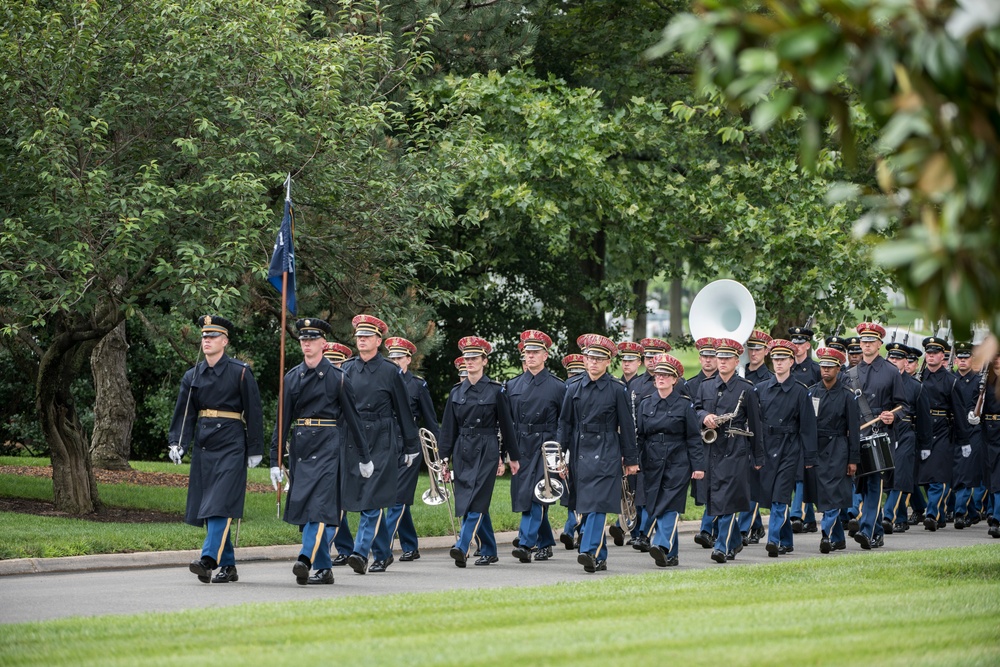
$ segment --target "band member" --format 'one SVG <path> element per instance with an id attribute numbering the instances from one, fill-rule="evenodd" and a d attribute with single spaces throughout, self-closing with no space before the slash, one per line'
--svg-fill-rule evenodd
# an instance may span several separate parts
<path id="1" fill-rule="evenodd" d="M 717 375 L 702 383 L 695 404 L 700 423 L 706 428 L 715 431 L 715 441 L 707 446 L 705 478 L 698 485 L 698 502 L 705 505 L 705 514 L 718 519 L 718 533 L 711 556 L 717 563 L 724 563 L 742 549 L 741 537 L 733 515 L 751 510 L 750 478 L 751 468 L 759 470 L 765 459 L 761 439 L 760 406 L 757 394 L 752 383 L 736 374 L 738 358 L 742 351 L 742 345 L 734 340 L 722 338 L 715 341 L 718 370 Z M 720 423 L 720 417 L 732 415 L 726 423 Z"/>
<path id="2" fill-rule="evenodd" d="M 943 526 L 945 501 L 953 482 L 953 468 L 956 448 L 964 456 L 971 453 L 967 420 L 960 417 L 968 413 L 963 407 L 955 375 L 945 367 L 945 351 L 949 346 L 948 342 L 935 336 L 924 338 L 922 343 L 926 365 L 921 378 L 930 409 L 932 435 L 928 448 L 920 450 L 916 483 L 927 486 L 927 508 L 925 513 L 924 526 L 926 530 L 934 531 Z"/>
<path id="3" fill-rule="evenodd" d="M 561 361 L 562 364 L 567 373 L 567 379 L 584 375 L 586 371 L 583 355 L 577 354 L 568 354 L 563 357 Z"/>
<path id="4" fill-rule="evenodd" d="M 416 346 L 410 341 L 401 337 L 390 337 L 385 340 L 388 358 L 400 368 L 406 390 L 410 412 L 416 426 L 421 424 L 432 433 L 436 440 L 439 435 L 439 427 L 437 417 L 427 383 L 424 379 L 411 373 L 409 369 Z M 420 471 L 420 465 L 405 466 L 405 463 L 398 466 L 398 484 L 396 502 L 387 512 L 385 521 L 392 536 L 398 536 L 402 551 L 400 561 L 409 562 L 420 558 L 417 533 L 412 518 L 410 508 L 413 502 Z"/>
<path id="5" fill-rule="evenodd" d="M 369 479 L 362 479 L 358 472 L 361 452 L 352 440 L 348 439 L 344 464 L 346 478 L 343 496 L 346 511 L 361 513 L 356 539 L 348 563 L 357 574 L 384 572 L 394 560 L 391 549 L 391 533 L 385 526 L 385 509 L 396 503 L 400 460 L 409 468 L 420 455 L 418 435 L 409 406 L 409 401 L 400 369 L 381 355 L 379 349 L 388 327 L 383 321 L 371 315 L 361 314 L 352 319 L 358 356 L 344 362 L 343 369 L 352 385 L 357 409 L 363 423 L 375 472 Z M 369 569 L 369 556 L 374 552 L 374 561 Z"/>
<path id="6" fill-rule="evenodd" d="M 813 330 L 807 327 L 796 327 L 789 328 L 788 332 L 794 351 L 794 362 L 790 372 L 791 376 L 807 387 L 811 386 L 820 380 L 819 366 L 812 356 L 811 342 L 814 334 Z"/>
<path id="7" fill-rule="evenodd" d="M 849 506 L 852 502 L 853 480 L 860 458 L 860 415 L 855 395 L 842 381 L 841 370 L 847 359 L 846 352 L 826 346 L 816 351 L 822 380 L 810 388 L 817 421 L 816 505 L 822 513 L 820 551 L 824 553 L 846 549 L 846 540 L 840 516 L 841 508 Z"/>
<path id="8" fill-rule="evenodd" d="M 240 519 L 243 513 L 248 467 L 256 467 L 263 457 L 263 425 L 259 391 L 252 371 L 247 364 L 230 357 L 225 353 L 234 324 L 219 316 L 206 315 L 195 321 L 201 325 L 201 344 L 205 359 L 184 374 L 168 436 L 170 459 L 177 465 L 186 451 L 192 452 L 184 522 L 191 525 L 208 527 L 201 557 L 190 564 L 189 569 L 204 583 L 223 583 L 238 581 L 230 530 L 233 519 Z M 212 578 L 212 571 L 218 567 L 221 571 Z"/>
<path id="9" fill-rule="evenodd" d="M 993 538 L 1000 538 L 1000 354 L 990 362 L 986 381 L 981 391 L 982 403 L 978 417 L 973 413 L 972 425 L 979 428 L 982 432 L 987 486 L 992 497 L 992 513 L 987 518 L 989 527 L 988 534 Z"/>
<path id="10" fill-rule="evenodd" d="M 844 353 L 845 361 L 847 358 L 848 340 L 839 336 L 834 335 L 825 339 L 824 345 L 828 348 L 838 350 Z M 849 363 L 845 362 L 842 366 L 841 370 L 845 370 L 849 367 Z"/>
<path id="11" fill-rule="evenodd" d="M 983 447 L 981 429 L 971 427 L 968 431 L 968 441 L 969 449 L 962 447 L 958 448 L 955 453 L 953 477 L 954 499 L 954 528 L 962 529 L 980 520 L 979 512 L 985 492 L 983 481 L 983 475 L 985 468 L 982 453 Z M 954 348 L 957 370 L 957 388 L 962 400 L 962 407 L 966 415 L 974 410 L 979 398 L 982 374 L 974 371 L 972 367 L 972 356 L 973 346 L 971 342 L 956 342 Z M 956 419 L 962 420 L 957 414 Z"/>
<path id="12" fill-rule="evenodd" d="M 754 330 L 748 339 L 746 345 L 746 351 L 750 361 L 744 367 L 744 377 L 755 385 L 773 377 L 773 372 L 766 366 L 766 359 L 768 351 L 768 346 L 773 338 L 761 330 Z"/>
<path id="13" fill-rule="evenodd" d="M 607 513 L 620 511 L 622 496 L 622 474 L 629 475 L 639 472 L 631 403 L 624 385 L 607 372 L 611 359 L 617 352 L 614 342 L 599 334 L 584 334 L 576 340 L 584 355 L 587 373 L 580 381 L 568 384 L 561 412 L 557 441 L 563 444 L 569 455 L 569 475 L 576 490 L 576 510 L 583 515 L 583 530 L 579 550 L 578 562 L 590 573 L 606 569 L 607 548 L 605 540 L 605 521 Z"/>
<path id="14" fill-rule="evenodd" d="M 468 376 L 468 370 L 465 361 L 464 357 L 460 356 L 454 360 L 454 364 L 458 373 L 459 383 Z"/>
<path id="15" fill-rule="evenodd" d="M 886 431 L 891 439 L 895 434 L 893 426 L 897 416 L 892 410 L 900 406 L 905 409 L 907 405 L 902 380 L 897 369 L 879 354 L 886 331 L 882 326 L 872 322 L 864 322 L 857 325 L 862 350 L 862 361 L 856 366 L 852 366 L 848 371 L 848 384 L 852 390 L 861 392 L 858 398 L 861 419 L 864 424 L 878 418 L 877 423 L 865 431 L 876 428 Z M 856 489 L 861 498 L 857 520 L 859 526 L 853 538 L 866 550 L 883 545 L 882 506 L 883 478 L 881 472 L 857 478 Z"/>
<path id="16" fill-rule="evenodd" d="M 342 502 L 337 502 L 340 509 L 340 515 L 339 520 L 326 526 L 326 534 L 330 547 L 331 553 L 335 548 L 338 554 L 331 562 L 332 566 L 346 566 L 349 555 L 353 549 L 354 541 Z M 353 356 L 353 351 L 347 346 L 337 342 L 327 342 L 324 347 L 323 355 L 336 368 L 340 369 L 344 361 Z"/>
<path id="17" fill-rule="evenodd" d="M 793 533 L 788 520 L 788 501 L 795 489 L 797 481 L 802 482 L 805 468 L 812 468 L 817 462 L 816 418 L 808 389 L 791 375 L 794 356 L 794 344 L 785 339 L 775 339 L 769 345 L 770 356 L 776 376 L 756 387 L 760 403 L 761 427 L 766 463 L 759 473 L 761 495 L 756 499 L 760 504 L 771 507 L 766 548 L 769 558 L 793 551 Z"/>
<path id="18" fill-rule="evenodd" d="M 919 368 L 920 359 L 923 354 L 922 350 L 908 345 L 908 353 L 906 357 L 905 373 L 915 377 Z"/>
<path id="19" fill-rule="evenodd" d="M 352 389 L 343 372 L 335 367 L 324 356 L 324 336 L 330 332 L 330 325 L 321 319 L 299 319 L 296 324 L 304 360 L 285 375 L 281 434 L 277 423 L 272 438 L 270 460 L 275 463 L 279 462 L 278 447 L 279 436 L 284 437 L 293 432 L 288 444 L 290 481 L 283 520 L 302 529 L 302 549 L 292 569 L 298 584 L 333 584 L 329 540 L 325 535 L 326 525 L 340 522 L 340 475 L 341 448 L 345 432 L 337 423 L 345 424 L 361 452 L 359 471 L 364 477 L 370 475 L 372 466 L 360 418 L 354 405 Z M 270 471 L 272 483 L 276 486 L 284 480 L 281 468 L 275 464 Z M 316 572 L 310 577 L 311 567 Z"/>
<path id="20" fill-rule="evenodd" d="M 561 498 L 560 504 L 567 508 L 567 520 L 560 536 L 560 540 L 567 550 L 579 549 L 580 532 L 582 527 L 580 514 L 575 510 L 575 496 L 576 490 L 574 485 L 570 484 L 568 489 Z M 583 354 L 568 354 L 563 357 L 562 364 L 567 372 L 566 388 L 587 376 Z"/>
<path id="21" fill-rule="evenodd" d="M 517 433 L 520 469 L 518 474 L 511 479 L 511 510 L 521 513 L 517 547 L 511 553 L 523 563 L 546 560 L 551 557 L 555 540 L 548 516 L 548 504 L 541 503 L 534 495 L 535 484 L 544 477 L 546 464 L 542 451 L 542 443 L 556 439 L 559 414 L 565 393 L 565 384 L 549 372 L 546 366 L 552 341 L 548 335 L 538 330 L 525 330 L 520 335 L 520 344 L 523 349 L 526 371 L 506 383 L 506 388 Z"/>
<path id="22" fill-rule="evenodd" d="M 862 361 L 863 355 L 859 336 L 855 336 L 847 339 L 848 368 L 855 367 Z"/>
<path id="23" fill-rule="evenodd" d="M 654 521 L 653 538 L 648 550 L 658 567 L 675 566 L 679 564 L 677 532 L 678 515 L 685 510 L 689 480 L 704 478 L 704 457 L 697 415 L 689 399 L 675 390 L 675 385 L 683 375 L 683 366 L 677 359 L 667 354 L 660 354 L 647 364 L 654 377 L 656 392 L 642 400 L 638 408 L 637 433 L 641 473 L 647 493 L 647 508 Z"/>
<path id="24" fill-rule="evenodd" d="M 644 359 L 643 354 L 644 350 L 640 343 L 632 341 L 623 341 L 618 344 L 618 356 L 620 360 L 622 371 L 622 375 L 621 379 L 630 391 L 636 389 L 630 385 L 639 383 L 640 378 L 645 376 L 638 373 L 639 367 L 643 365 Z"/>
<path id="25" fill-rule="evenodd" d="M 337 368 L 341 368 L 342 363 L 354 355 L 352 350 L 347 346 L 337 342 L 327 342 L 324 346 L 323 356 Z"/>
<path id="26" fill-rule="evenodd" d="M 715 377 L 717 372 L 716 339 L 709 337 L 704 337 L 695 341 L 695 345 L 699 352 L 699 363 L 701 367 L 697 374 L 686 380 L 683 388 L 693 403 L 697 402 L 701 384 L 708 379 Z M 717 518 L 708 514 L 707 506 L 702 517 L 700 530 L 693 540 L 707 550 L 713 548 L 718 533 L 717 526 Z M 701 480 L 693 480 L 692 485 L 692 495 L 697 498 L 700 492 L 698 487 L 705 483 Z"/>
<path id="27" fill-rule="evenodd" d="M 499 432 L 510 460 L 512 475 L 518 475 L 520 456 L 516 431 L 507 394 L 502 386 L 485 375 L 488 355 L 493 351 L 490 343 L 480 337 L 466 336 L 457 343 L 467 364 L 468 376 L 450 392 L 443 417 L 439 450 L 442 460 L 452 460 L 453 473 L 446 471 L 446 481 L 454 474 L 455 514 L 463 518 L 457 543 L 449 552 L 458 567 L 466 567 L 470 546 L 475 535 L 481 539 L 481 555 L 474 565 L 485 566 L 498 562 L 496 541 L 489 512 L 494 486 L 502 464 Z"/>

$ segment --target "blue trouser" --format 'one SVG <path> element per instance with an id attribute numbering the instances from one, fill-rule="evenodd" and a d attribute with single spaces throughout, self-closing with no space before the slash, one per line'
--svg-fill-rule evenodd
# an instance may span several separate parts
<path id="1" fill-rule="evenodd" d="M 718 521 L 717 525 L 718 531 L 715 542 L 714 549 L 728 554 L 735 553 L 736 548 L 742 546 L 742 540 L 739 528 L 739 514 L 723 514 L 716 517 Z"/>
<path id="2" fill-rule="evenodd" d="M 210 517 L 205 520 L 207 531 L 202 550 L 202 557 L 207 557 L 215 561 L 218 567 L 236 565 L 234 549 L 230 536 L 230 530 L 232 519 L 228 517 Z"/>
<path id="3" fill-rule="evenodd" d="M 859 532 L 863 533 L 872 541 L 885 533 L 881 525 L 882 511 L 882 499 L 883 481 L 880 473 L 875 473 L 866 480 L 866 489 L 859 508 Z"/>
<path id="4" fill-rule="evenodd" d="M 385 525 L 383 509 L 362 510 L 353 551 L 366 559 L 371 553 L 376 561 L 387 559 L 391 554 L 391 538 Z"/>
<path id="5" fill-rule="evenodd" d="M 966 486 L 956 490 L 953 495 L 954 501 L 954 507 L 953 511 L 956 516 L 963 516 L 969 513 L 973 492 L 973 488 Z"/>
<path id="6" fill-rule="evenodd" d="M 572 536 L 576 533 L 582 531 L 582 525 L 581 518 L 578 513 L 573 510 L 568 510 L 567 517 L 563 532 Z"/>
<path id="7" fill-rule="evenodd" d="M 555 545 L 547 514 L 548 506 L 542 503 L 532 502 L 530 510 L 522 513 L 519 529 L 518 540 L 521 547 L 529 549 L 537 546 L 541 547 Z M 551 544 L 543 543 L 551 540 Z"/>
<path id="8" fill-rule="evenodd" d="M 329 569 L 332 565 L 329 546 L 329 541 L 326 537 L 325 532 L 326 523 L 320 522 L 309 522 L 303 527 L 302 536 L 302 548 L 299 555 L 307 557 L 313 568 L 318 570 Z"/>
<path id="9" fill-rule="evenodd" d="M 893 489 L 888 492 L 884 505 L 883 511 L 885 518 L 894 524 L 906 522 L 906 502 L 907 498 L 910 494 Z"/>
<path id="10" fill-rule="evenodd" d="M 826 510 L 822 515 L 821 528 L 822 532 L 832 543 L 845 542 L 845 534 L 842 522 L 839 520 L 841 511 L 840 509 Z"/>
<path id="11" fill-rule="evenodd" d="M 340 513 L 340 522 L 337 526 L 328 525 L 325 532 L 328 540 L 340 555 L 348 555 L 353 551 L 354 545 L 354 538 L 351 532 L 346 512 L 342 510 Z"/>
<path id="12" fill-rule="evenodd" d="M 950 490 L 949 485 L 942 483 L 933 483 L 926 486 L 928 490 L 927 505 L 925 515 L 940 520 L 946 503 L 947 496 Z"/>
<path id="13" fill-rule="evenodd" d="M 771 503 L 768 530 L 768 542 L 776 544 L 780 546 L 793 546 L 793 534 L 789 519 L 789 507 L 786 503 L 776 502 Z"/>
<path id="14" fill-rule="evenodd" d="M 753 511 L 740 513 L 739 524 L 739 529 L 741 534 L 748 534 L 754 527 L 763 526 L 759 511 L 759 503 L 755 503 Z"/>
<path id="15" fill-rule="evenodd" d="M 668 558 L 674 557 L 678 557 L 678 550 L 677 529 L 679 512 L 669 510 L 653 520 L 653 527 L 655 527 L 655 531 L 651 539 L 651 544 L 660 547 L 665 551 Z"/>
<path id="16" fill-rule="evenodd" d="M 473 538 L 478 538 L 480 545 L 480 556 L 497 556 L 497 546 L 489 513 L 468 512 L 463 517 L 456 547 L 468 555 Z"/>
<path id="17" fill-rule="evenodd" d="M 653 522 L 653 517 L 650 516 L 645 506 L 640 506 L 636 508 L 637 516 L 635 524 L 631 533 L 631 537 L 634 539 L 640 536 L 648 536 Z"/>
<path id="18" fill-rule="evenodd" d="M 399 503 L 386 510 L 385 521 L 389 528 L 390 542 L 398 536 L 401 550 L 405 552 L 416 551 L 418 547 L 418 538 L 411 514 L 410 505 Z"/>
<path id="19" fill-rule="evenodd" d="M 650 514 L 645 507 L 641 507 L 641 521 L 639 525 L 639 533 L 647 538 L 651 538 L 653 530 L 657 529 L 658 524 L 655 517 Z"/>
<path id="20" fill-rule="evenodd" d="M 919 486 L 918 485 L 910 495 L 909 502 L 911 509 L 917 514 L 923 514 L 926 510 L 927 504 L 924 495 Z"/>
<path id="21" fill-rule="evenodd" d="M 557 543 L 548 516 L 548 505 L 543 506 L 543 514 L 542 521 L 539 528 L 536 546 L 540 548 L 551 547 Z"/>
<path id="22" fill-rule="evenodd" d="M 971 504 L 969 511 L 970 517 L 982 516 L 985 511 L 985 506 L 987 502 L 988 492 L 986 487 L 982 485 L 973 488 Z"/>
<path id="23" fill-rule="evenodd" d="M 582 532 L 579 552 L 593 554 L 596 560 L 607 560 L 607 547 L 605 535 L 606 514 L 593 512 L 584 515 L 582 521 Z"/>
<path id="24" fill-rule="evenodd" d="M 814 508 L 812 503 L 804 503 L 804 481 L 796 481 L 792 502 L 789 516 L 799 518 L 805 523 L 816 523 Z"/>
<path id="25" fill-rule="evenodd" d="M 719 529 L 718 524 L 719 517 L 715 516 L 709 515 L 706 507 L 701 522 L 701 532 L 705 532 L 710 533 L 713 537 L 717 537 Z"/>
<path id="26" fill-rule="evenodd" d="M 1000 520 L 1000 492 L 996 492 L 988 495 L 988 505 L 986 511 L 987 516 L 995 519 L 993 520 Z"/>

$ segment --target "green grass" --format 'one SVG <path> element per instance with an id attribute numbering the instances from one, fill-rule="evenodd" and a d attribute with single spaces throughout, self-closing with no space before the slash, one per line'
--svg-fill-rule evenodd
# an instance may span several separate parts
<path id="1" fill-rule="evenodd" d="M 345 598 L 168 613 L 72 619 L 8 626 L 0 636 L 0 654 L 5 665 L 231 665 L 264 664 L 269 666 L 323 664 L 337 658 L 372 665 L 511 665 L 515 664 L 632 665 L 636 664 L 733 665 L 952 665 L 995 665 L 1000 663 L 1000 560 L 997 547 L 987 545 L 957 549 L 864 555 L 753 566 L 653 572 L 644 575 L 609 577 L 542 587 Z"/>

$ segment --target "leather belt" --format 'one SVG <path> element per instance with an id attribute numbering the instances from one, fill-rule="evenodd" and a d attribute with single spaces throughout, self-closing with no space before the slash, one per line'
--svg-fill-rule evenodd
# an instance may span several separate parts
<path id="1" fill-rule="evenodd" d="M 645 442 L 669 442 L 671 437 L 664 433 L 657 433 L 645 437 Z"/>
<path id="2" fill-rule="evenodd" d="M 941 410 L 931 409 L 929 412 L 931 416 L 942 417 L 951 417 L 951 411 L 947 410 Z"/>
<path id="3" fill-rule="evenodd" d="M 482 427 L 478 428 L 472 427 L 464 427 L 459 429 L 459 433 L 463 435 L 470 435 L 491 434 L 496 435 L 498 429 L 494 428 L 488 428 Z"/>
<path id="4" fill-rule="evenodd" d="M 831 429 L 817 429 L 817 437 L 825 437 L 829 438 L 840 437 L 847 437 L 847 434 L 844 432 Z"/>
<path id="5" fill-rule="evenodd" d="M 238 420 L 242 420 L 242 414 L 240 413 L 210 409 L 209 409 L 198 411 L 198 416 L 201 418 L 237 419 Z"/>
<path id="6" fill-rule="evenodd" d="M 582 425 L 578 428 L 581 432 L 590 433 L 613 433 L 617 432 L 617 429 L 603 425 Z"/>
<path id="7" fill-rule="evenodd" d="M 795 427 L 785 426 L 772 426 L 768 425 L 766 427 L 769 434 L 793 434 L 799 431 L 799 429 Z"/>
<path id="8" fill-rule="evenodd" d="M 557 430 L 559 424 L 553 423 L 543 423 L 539 424 L 522 424 L 518 426 L 518 431 L 522 433 L 534 433 L 553 432 Z"/>
<path id="9" fill-rule="evenodd" d="M 298 426 L 332 427 L 337 425 L 337 420 L 333 419 L 324 419 L 307 418 L 296 420 L 295 424 Z"/>
<path id="10" fill-rule="evenodd" d="M 391 418 L 394 416 L 393 413 L 382 413 L 370 411 L 359 411 L 359 414 L 362 420 L 369 421 L 375 421 L 380 419 Z"/>

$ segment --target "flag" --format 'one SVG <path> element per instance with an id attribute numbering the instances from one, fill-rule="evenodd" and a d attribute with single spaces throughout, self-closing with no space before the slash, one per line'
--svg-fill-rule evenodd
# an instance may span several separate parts
<path id="1" fill-rule="evenodd" d="M 280 294 L 282 290 L 283 275 L 287 272 L 287 286 L 286 305 L 290 313 L 296 314 L 295 277 L 295 262 L 292 233 L 292 204 L 290 198 L 286 198 L 281 226 L 273 250 L 268 273 L 268 281 Z"/>

